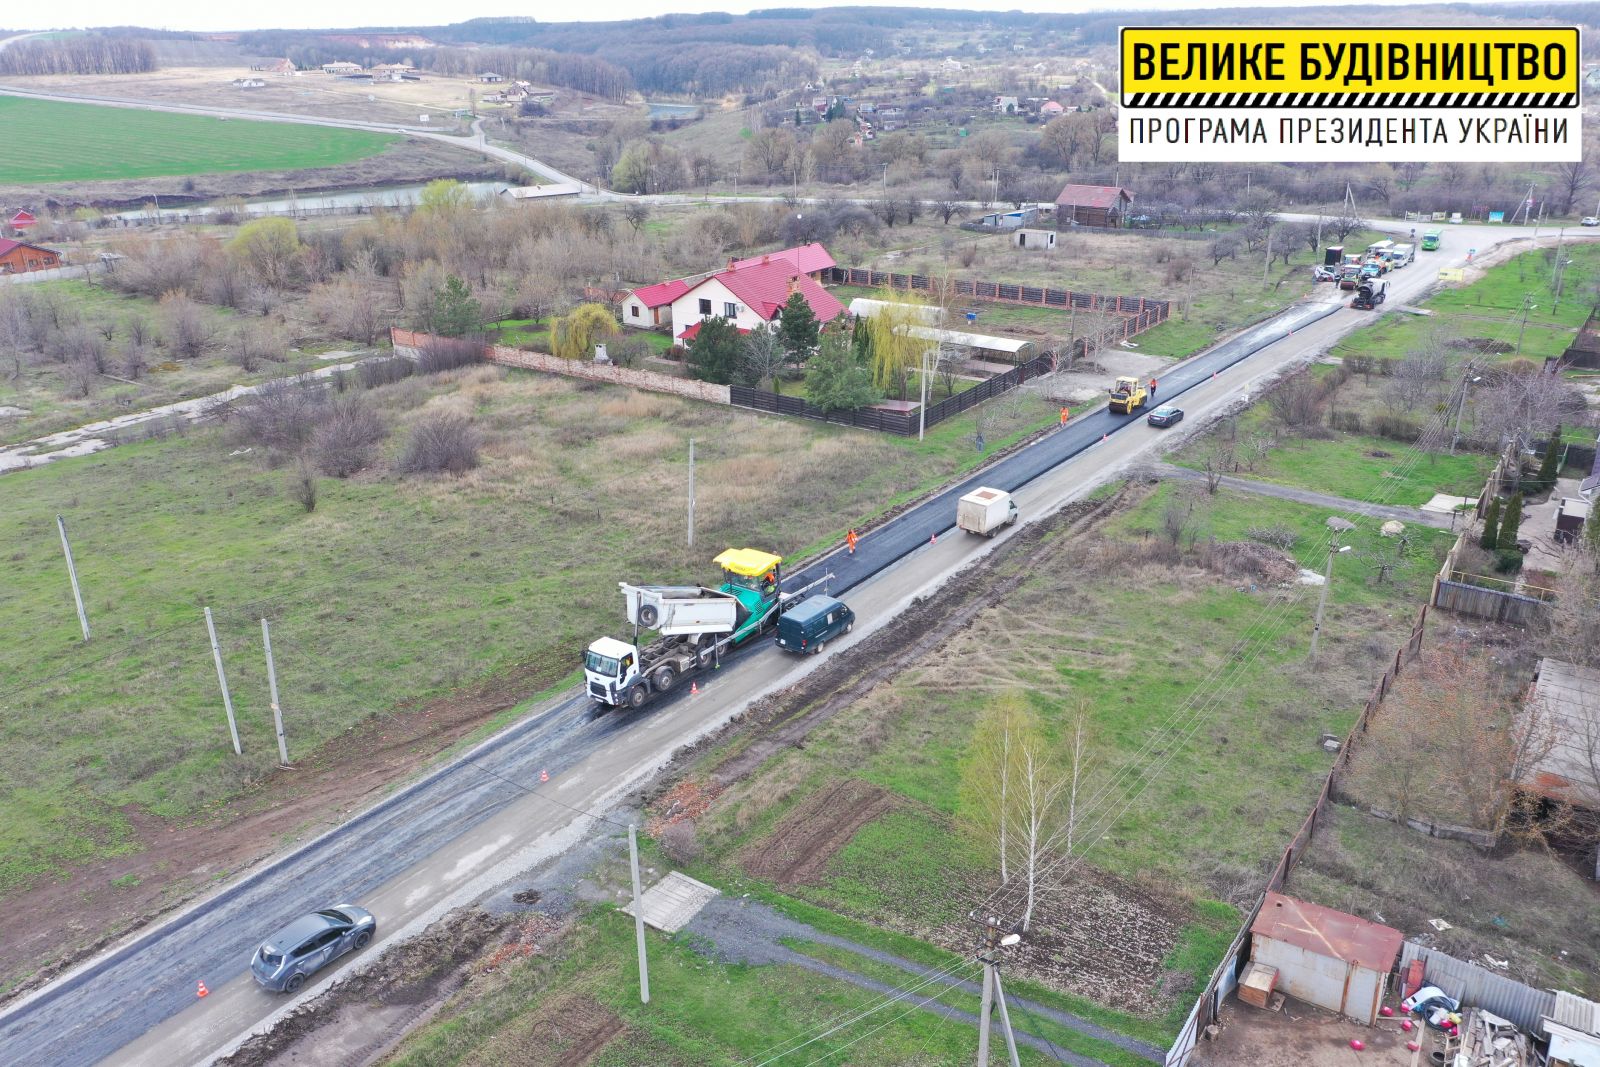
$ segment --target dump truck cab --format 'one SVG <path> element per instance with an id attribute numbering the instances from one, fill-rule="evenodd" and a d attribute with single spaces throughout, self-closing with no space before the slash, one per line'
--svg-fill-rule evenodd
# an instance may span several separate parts
<path id="1" fill-rule="evenodd" d="M 1141 378 L 1130 376 L 1122 376 L 1117 378 L 1114 385 L 1111 389 L 1109 406 L 1111 411 L 1118 414 L 1129 414 L 1145 406 L 1148 396 L 1146 388 Z"/>
<path id="2" fill-rule="evenodd" d="M 619 703 L 618 695 L 627 693 L 641 681 L 639 652 L 635 645 L 608 637 L 601 637 L 591 643 L 584 656 L 584 670 L 591 695 L 611 703 Z"/>

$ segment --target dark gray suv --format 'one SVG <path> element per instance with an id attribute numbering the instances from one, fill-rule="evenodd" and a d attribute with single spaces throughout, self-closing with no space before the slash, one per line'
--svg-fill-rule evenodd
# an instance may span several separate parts
<path id="1" fill-rule="evenodd" d="M 286 925 L 261 944 L 252 958 L 250 969 L 257 982 L 272 992 L 297 992 L 309 976 L 325 965 L 351 950 L 365 947 L 375 935 L 376 921 L 371 913 L 359 907 L 341 904 L 328 909 L 307 914 Z"/>

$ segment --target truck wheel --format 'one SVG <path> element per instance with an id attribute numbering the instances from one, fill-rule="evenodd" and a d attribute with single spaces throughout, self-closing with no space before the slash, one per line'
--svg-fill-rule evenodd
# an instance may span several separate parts
<path id="1" fill-rule="evenodd" d="M 671 689 L 677 680 L 677 673 L 671 666 L 663 665 L 652 676 L 653 687 L 659 692 L 665 693 Z"/>
<path id="2" fill-rule="evenodd" d="M 640 625 L 652 629 L 659 621 L 659 608 L 653 604 L 641 604 L 638 609 L 638 616 Z"/>
<path id="3" fill-rule="evenodd" d="M 850 633 L 853 629 L 853 622 L 851 622 L 846 625 L 845 629 L 845 633 Z"/>
<path id="4" fill-rule="evenodd" d="M 646 688 L 642 685 L 636 685 L 628 691 L 626 698 L 626 702 L 629 708 L 635 710 L 640 708 L 645 704 L 647 697 Z"/>
<path id="5" fill-rule="evenodd" d="M 819 655 L 824 651 L 826 643 L 825 641 L 819 641 L 812 649 L 813 654 L 817 654 Z"/>

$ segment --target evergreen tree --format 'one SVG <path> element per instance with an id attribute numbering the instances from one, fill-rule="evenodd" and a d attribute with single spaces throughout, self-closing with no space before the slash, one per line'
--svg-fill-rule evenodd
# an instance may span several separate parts
<path id="1" fill-rule="evenodd" d="M 1561 440 L 1562 428 L 1558 425 L 1552 433 L 1543 458 L 1538 475 L 1538 482 L 1541 487 L 1548 489 L 1554 487 L 1559 473 L 1558 467 L 1561 448 Z"/>
<path id="2" fill-rule="evenodd" d="M 871 335 L 866 323 L 866 316 L 856 316 L 853 328 L 851 349 L 854 360 L 859 366 L 870 367 L 872 362 Z"/>
<path id="3" fill-rule="evenodd" d="M 807 393 L 811 404 L 825 411 L 852 410 L 876 402 L 882 394 L 874 387 L 870 367 L 858 360 L 850 340 L 840 330 L 822 334 L 819 350 L 810 362 L 807 378 Z"/>
<path id="4" fill-rule="evenodd" d="M 727 319 L 717 316 L 702 321 L 700 329 L 688 353 L 688 361 L 693 365 L 695 376 L 701 380 L 721 384 L 730 384 L 740 361 L 741 341 L 736 327 Z"/>
<path id="5" fill-rule="evenodd" d="M 1497 547 L 1502 550 L 1516 550 L 1523 500 L 1522 493 L 1517 493 L 1512 496 L 1509 502 L 1503 510 L 1497 543 Z"/>
<path id="6" fill-rule="evenodd" d="M 1495 496 L 1491 499 L 1485 514 L 1483 528 L 1479 541 L 1480 547 L 1491 552 L 1497 547 L 1498 539 L 1499 518 L 1501 509 L 1499 497 Z"/>
<path id="7" fill-rule="evenodd" d="M 780 343 L 790 362 L 798 365 L 804 363 L 816 350 L 820 326 L 816 317 L 804 295 L 797 290 L 789 296 L 781 311 L 777 330 Z"/>
<path id="8" fill-rule="evenodd" d="M 452 274 L 447 276 L 444 285 L 437 295 L 430 325 L 430 332 L 447 337 L 458 337 L 482 331 L 483 322 L 481 306 L 461 279 Z"/>

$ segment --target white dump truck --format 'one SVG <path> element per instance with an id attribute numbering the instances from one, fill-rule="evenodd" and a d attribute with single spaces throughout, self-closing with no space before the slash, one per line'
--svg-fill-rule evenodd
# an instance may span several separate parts
<path id="1" fill-rule="evenodd" d="M 976 534 L 993 537 L 1000 529 L 1015 524 L 1019 518 L 1018 508 L 1010 493 L 995 488 L 979 488 L 959 498 L 957 513 L 957 525 L 960 529 Z"/>

